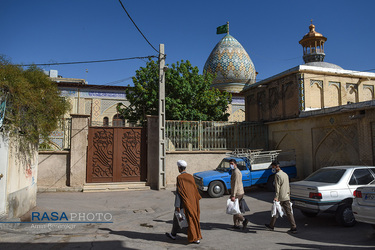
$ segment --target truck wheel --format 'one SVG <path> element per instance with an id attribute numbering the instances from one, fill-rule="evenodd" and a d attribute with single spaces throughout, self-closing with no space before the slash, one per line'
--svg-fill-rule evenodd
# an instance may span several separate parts
<path id="1" fill-rule="evenodd" d="M 310 212 L 302 210 L 301 211 L 301 212 L 304 216 L 309 217 L 316 217 L 318 213 L 314 212 Z"/>
<path id="2" fill-rule="evenodd" d="M 341 225 L 347 227 L 351 227 L 355 225 L 356 223 L 356 221 L 352 211 L 352 208 L 350 204 L 344 204 L 340 206 L 339 206 L 336 212 L 336 221 Z"/>
<path id="3" fill-rule="evenodd" d="M 275 175 L 271 175 L 268 179 L 266 186 L 267 186 L 267 190 L 271 192 L 274 192 L 275 190 Z"/>
<path id="4" fill-rule="evenodd" d="M 223 196 L 225 189 L 223 183 L 219 181 L 212 181 L 214 182 L 210 183 L 208 190 L 208 194 L 213 198 L 217 198 Z"/>

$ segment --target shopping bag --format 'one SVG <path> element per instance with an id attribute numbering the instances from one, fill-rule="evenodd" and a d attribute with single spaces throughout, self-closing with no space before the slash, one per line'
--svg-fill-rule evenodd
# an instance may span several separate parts
<path id="1" fill-rule="evenodd" d="M 240 202 L 240 210 L 242 214 L 243 212 L 243 214 L 248 211 L 250 211 L 250 209 L 247 204 L 245 200 L 246 199 L 242 199 Z"/>
<path id="2" fill-rule="evenodd" d="M 241 212 L 239 206 L 239 204 L 238 199 L 235 199 L 235 201 L 231 201 L 231 199 L 228 199 L 227 202 L 227 206 L 226 213 L 229 214 L 233 215 L 238 214 L 242 213 Z"/>
<path id="3" fill-rule="evenodd" d="M 180 212 L 175 211 L 175 215 L 178 222 L 179 226 L 182 230 L 182 228 L 188 227 L 188 221 L 187 223 L 186 217 L 184 213 L 184 210 L 182 209 L 180 209 Z"/>
<path id="4" fill-rule="evenodd" d="M 293 204 L 294 203 L 290 202 L 291 213 L 293 216 L 294 212 L 293 214 L 293 207 L 292 209 Z"/>
<path id="5" fill-rule="evenodd" d="M 279 201 L 275 201 L 274 199 L 273 204 L 271 210 L 271 217 L 275 217 L 277 218 L 280 217 L 278 216 L 283 217 L 284 213 L 284 212 L 281 206 Z"/>

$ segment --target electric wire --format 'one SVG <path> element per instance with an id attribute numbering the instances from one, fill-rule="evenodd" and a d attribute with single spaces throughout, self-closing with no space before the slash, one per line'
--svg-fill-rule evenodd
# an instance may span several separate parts
<path id="1" fill-rule="evenodd" d="M 103 84 L 104 86 L 108 85 L 113 86 L 111 85 L 116 85 L 128 80 L 132 79 L 134 77 L 128 77 L 126 78 L 110 82 Z"/>
<path id="2" fill-rule="evenodd" d="M 160 53 L 148 40 L 138 27 L 135 23 L 126 9 L 122 3 L 121 0 L 119 0 L 120 3 L 122 7 L 128 16 L 129 18 L 140 33 L 147 42 L 156 52 Z"/>
<path id="3" fill-rule="evenodd" d="M 30 66 L 34 65 L 39 66 L 60 65 L 79 64 L 97 63 L 108 62 L 121 61 L 138 59 L 143 60 L 141 59 L 158 58 L 157 56 L 153 55 L 152 56 L 138 57 L 123 58 L 115 59 L 98 60 L 88 61 L 69 62 L 45 63 L 33 64 L 16 64 L 16 66 Z"/>

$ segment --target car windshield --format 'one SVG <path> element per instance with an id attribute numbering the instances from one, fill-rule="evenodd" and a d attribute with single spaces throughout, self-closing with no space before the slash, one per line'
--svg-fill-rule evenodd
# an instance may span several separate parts
<path id="1" fill-rule="evenodd" d="M 226 172 L 230 170 L 229 161 L 228 159 L 223 159 L 216 169 L 218 171 L 222 171 Z"/>
<path id="2" fill-rule="evenodd" d="M 216 169 L 218 171 L 222 171 L 226 172 L 230 171 L 230 167 L 229 160 L 231 159 L 223 159 L 219 165 Z M 242 170 L 246 170 L 246 163 L 243 161 L 239 160 L 238 162 L 237 160 L 237 168 L 242 171 Z"/>
<path id="3" fill-rule="evenodd" d="M 346 170 L 344 169 L 326 168 L 322 168 L 324 169 L 319 169 L 319 170 L 313 173 L 304 180 L 307 181 L 318 182 L 329 183 L 338 183 L 341 178 L 342 177 Z"/>

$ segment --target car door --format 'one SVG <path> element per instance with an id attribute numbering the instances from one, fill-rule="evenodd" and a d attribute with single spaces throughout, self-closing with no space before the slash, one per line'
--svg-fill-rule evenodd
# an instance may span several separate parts
<path id="1" fill-rule="evenodd" d="M 244 187 L 248 187 L 251 186 L 251 179 L 250 172 L 247 167 L 245 161 L 238 161 L 237 164 L 238 169 L 241 171 L 243 184 Z"/>

